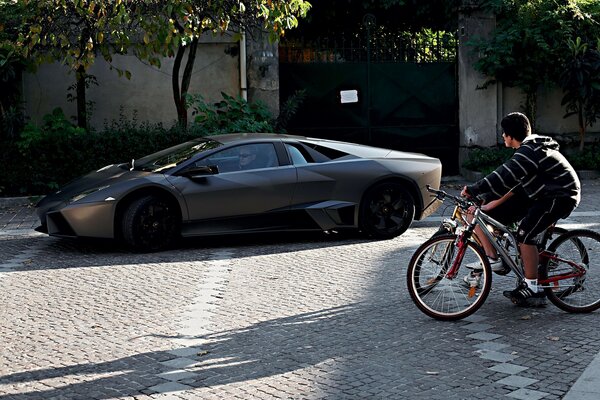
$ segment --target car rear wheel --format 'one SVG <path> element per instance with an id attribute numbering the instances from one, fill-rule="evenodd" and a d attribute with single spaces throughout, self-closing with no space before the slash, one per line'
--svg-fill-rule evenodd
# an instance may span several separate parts
<path id="1" fill-rule="evenodd" d="M 409 192 L 400 184 L 391 182 L 387 182 L 375 186 L 368 190 L 364 197 L 361 207 L 360 220 L 360 228 L 369 236 L 379 239 L 387 239 L 395 237 L 405 232 L 413 221 L 415 211 L 413 199 Z"/>
<path id="2" fill-rule="evenodd" d="M 141 251 L 156 251 L 164 249 L 170 245 L 179 233 L 179 224 L 178 213 L 174 206 L 167 201 L 158 197 L 150 195 L 138 199 L 132 202 L 126 210 L 123 216 L 122 223 L 122 228 L 123 238 L 127 244 L 136 250 Z"/>

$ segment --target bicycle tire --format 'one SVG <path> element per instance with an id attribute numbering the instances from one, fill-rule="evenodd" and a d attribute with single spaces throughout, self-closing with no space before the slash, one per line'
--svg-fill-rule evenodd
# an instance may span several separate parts
<path id="1" fill-rule="evenodd" d="M 586 229 L 577 229 L 565 233 L 559 236 L 551 242 L 547 249 L 551 253 L 556 254 L 561 260 L 546 260 L 540 265 L 539 278 L 544 286 L 551 286 L 544 288 L 545 294 L 550 301 L 559 308 L 570 313 L 588 313 L 600 308 L 600 274 L 589 276 L 589 267 L 600 263 L 600 234 L 594 231 Z M 564 278 L 546 284 L 544 281 L 558 278 L 576 272 L 577 268 L 569 264 L 569 261 L 585 268 L 586 272 L 583 276 Z"/>
<path id="2" fill-rule="evenodd" d="M 452 278 L 446 275 L 449 266 L 451 266 L 458 255 L 457 236 L 450 234 L 436 236 L 430 239 L 417 248 L 410 261 L 407 270 L 407 286 L 411 298 L 420 311 L 432 318 L 445 321 L 458 320 L 473 314 L 483 305 L 491 289 L 492 271 L 487 257 L 482 248 L 472 241 L 467 241 L 464 254 L 456 274 Z M 464 265 L 473 262 L 479 263 L 482 269 L 479 288 L 470 288 L 463 286 L 463 275 L 460 271 L 469 271 Z"/>

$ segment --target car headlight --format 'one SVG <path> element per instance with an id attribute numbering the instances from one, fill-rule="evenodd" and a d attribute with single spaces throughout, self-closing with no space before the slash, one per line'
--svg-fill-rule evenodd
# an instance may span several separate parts
<path id="1" fill-rule="evenodd" d="M 75 202 L 80 200 L 92 194 L 107 188 L 110 186 L 108 185 L 100 187 L 89 189 L 78 194 L 70 199 L 70 202 Z"/>

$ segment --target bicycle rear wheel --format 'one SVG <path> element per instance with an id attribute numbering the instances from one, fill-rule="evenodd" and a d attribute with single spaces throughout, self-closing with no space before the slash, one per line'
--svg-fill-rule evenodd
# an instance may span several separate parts
<path id="1" fill-rule="evenodd" d="M 600 308 L 600 271 L 589 274 L 590 267 L 595 268 L 600 264 L 600 234 L 590 230 L 580 229 L 565 233 L 556 238 L 548 247 L 548 252 L 553 253 L 557 257 L 545 260 L 540 267 L 539 275 L 540 281 L 549 300 L 562 310 L 574 313 L 587 313 Z"/>
<path id="2" fill-rule="evenodd" d="M 457 235 L 441 235 L 430 239 L 418 248 L 411 259 L 407 272 L 407 285 L 411 298 L 419 309 L 430 317 L 441 320 L 456 320 L 464 318 L 472 314 L 480 308 L 485 301 L 490 291 L 492 274 L 488 259 L 484 252 L 478 245 L 471 241 L 465 242 L 462 247 L 457 246 Z M 478 287 L 469 287 L 463 280 L 463 276 L 471 271 L 464 266 L 468 264 L 476 264 L 481 270 Z"/>

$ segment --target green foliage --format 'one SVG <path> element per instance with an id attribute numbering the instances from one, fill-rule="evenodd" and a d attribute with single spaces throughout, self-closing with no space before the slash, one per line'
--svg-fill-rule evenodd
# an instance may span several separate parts
<path id="1" fill-rule="evenodd" d="M 275 122 L 275 131 L 284 133 L 289 122 L 307 96 L 307 91 L 304 89 L 297 91 L 292 95 L 287 98 L 280 108 L 280 113 Z"/>
<path id="2" fill-rule="evenodd" d="M 215 103 L 207 103 L 201 95 L 187 95 L 188 106 L 192 108 L 195 126 L 208 134 L 217 134 L 239 132 L 273 132 L 274 128 L 272 122 L 273 118 L 265 105 L 259 102 L 250 104 L 240 96 L 235 97 L 222 93 L 223 100 Z"/>
<path id="3" fill-rule="evenodd" d="M 467 159 L 462 165 L 463 167 L 473 171 L 481 172 L 485 175 L 490 173 L 507 160 L 514 154 L 514 149 L 496 146 L 498 147 L 480 148 L 475 148 L 470 151 Z M 600 170 L 600 144 L 597 143 L 581 152 L 571 152 L 563 153 L 575 170 Z"/>
<path id="4" fill-rule="evenodd" d="M 375 17 L 375 26 L 379 28 L 384 32 L 417 32 L 426 27 L 436 31 L 450 31 L 455 32 L 457 28 L 458 11 L 461 0 L 367 0 L 359 1 L 337 0 L 329 0 L 327 1 L 314 1 L 309 14 L 299 25 L 298 29 L 290 32 L 285 38 L 301 37 L 311 41 L 326 37 L 337 36 L 342 32 L 356 32 L 363 28 L 365 23 L 365 15 L 369 14 Z"/>
<path id="5" fill-rule="evenodd" d="M 499 81 L 508 86 L 520 87 L 526 95 L 525 112 L 533 119 L 535 119 L 537 92 L 538 87 L 546 82 L 556 83 L 569 52 L 567 48 L 566 39 L 570 38 L 574 40 L 576 36 L 587 37 L 598 37 L 599 27 L 594 18 L 598 10 L 598 2 L 588 0 L 556 1 L 526 0 L 484 0 L 483 5 L 488 11 L 496 14 L 497 24 L 489 39 L 475 38 L 468 43 L 479 57 L 474 67 L 490 78 L 485 85 Z"/>
<path id="6" fill-rule="evenodd" d="M 467 159 L 462 166 L 470 170 L 481 172 L 486 175 L 490 173 L 512 156 L 515 150 L 504 147 L 496 146 L 497 147 L 483 148 L 475 148 L 470 151 Z"/>
<path id="7" fill-rule="evenodd" d="M 25 14 L 26 10 L 19 4 L 12 2 L 0 1 L 0 113 L 0 138 L 5 137 L 13 137 L 16 133 L 22 129 L 24 118 L 21 105 L 20 81 L 21 71 L 25 68 L 24 60 L 19 55 L 19 51 L 15 46 L 15 42 L 21 28 L 19 22 L 21 15 Z"/>
<path id="8" fill-rule="evenodd" d="M 580 152 L 572 154 L 567 154 L 567 157 L 572 166 L 577 170 L 600 170 L 600 145 L 596 144 L 591 146 Z"/>

